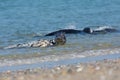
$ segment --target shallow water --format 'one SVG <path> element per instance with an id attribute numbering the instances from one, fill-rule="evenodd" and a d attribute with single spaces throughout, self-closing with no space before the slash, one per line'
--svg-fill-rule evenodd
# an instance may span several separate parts
<path id="1" fill-rule="evenodd" d="M 41 36 L 49 32 L 61 29 L 68 28 L 82 29 L 85 27 L 92 26 L 90 27 L 95 28 L 98 26 L 112 26 L 120 30 L 120 25 L 119 21 L 120 15 L 120 9 L 119 11 L 120 5 L 119 6 L 120 1 L 118 0 L 111 0 L 107 1 L 101 0 L 102 1 L 96 0 L 91 1 L 89 0 L 81 0 L 83 1 L 77 0 L 71 0 L 67 1 L 61 0 L 54 1 L 44 0 L 28 0 L 30 1 L 24 0 L 16 0 L 8 1 L 10 0 L 2 1 L 4 0 L 0 1 L 0 46 L 1 48 L 12 44 L 22 43 L 43 38 L 44 37 L 34 37 L 37 36 Z M 110 45 L 114 47 L 120 46 L 118 43 L 119 43 L 120 35 L 120 33 L 116 33 L 114 34 L 100 35 L 96 36 L 86 35 L 72 35 L 72 37 L 69 37 L 68 35 L 67 41 L 68 39 L 67 43 L 68 45 L 79 44 L 83 46 L 84 47 L 85 46 L 92 45 L 88 47 L 93 48 L 92 43 L 95 43 L 93 42 L 100 44 L 104 43 Z M 49 37 L 51 38 L 46 38 L 48 39 L 55 38 L 53 37 Z M 18 52 L 20 51 L 16 51 L 16 53 Z M 72 43 L 74 44 L 69 44 Z"/>
<path id="2" fill-rule="evenodd" d="M 86 63 L 90 62 L 99 61 L 107 59 L 116 59 L 120 58 L 120 54 L 110 54 L 106 55 L 99 56 L 89 57 L 83 57 L 83 59 L 81 55 L 81 58 L 66 59 L 62 60 L 58 60 L 54 61 L 55 60 L 51 61 L 46 61 L 44 62 L 40 61 L 42 62 L 32 63 L 31 62 L 28 64 L 15 65 L 3 66 L 4 67 L 0 66 L 0 72 L 11 71 L 24 70 L 29 69 L 33 69 L 38 68 L 45 69 L 54 68 L 54 67 L 66 65 L 76 64 L 80 63 L 78 64 L 82 63 Z M 22 61 L 20 60 L 18 61 L 22 63 Z"/>
<path id="3" fill-rule="evenodd" d="M 108 49 L 92 50 L 80 52 L 76 52 L 71 54 L 70 53 L 68 54 L 62 53 L 64 54 L 54 54 L 45 56 L 39 55 L 35 56 L 35 54 L 33 55 L 28 55 L 30 56 L 26 55 L 10 56 L 5 56 L 7 57 L 3 56 L 0 60 L 0 72 L 10 71 L 23 70 L 27 69 L 40 68 L 53 68 L 57 66 L 68 65 L 76 64 L 79 63 L 94 62 L 103 60 L 118 59 L 120 58 L 120 48 L 117 48 L 113 49 Z"/>

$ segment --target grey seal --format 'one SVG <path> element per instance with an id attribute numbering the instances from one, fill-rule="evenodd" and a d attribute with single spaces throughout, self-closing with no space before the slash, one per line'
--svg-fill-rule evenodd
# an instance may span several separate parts
<path id="1" fill-rule="evenodd" d="M 64 33 L 57 33 L 55 37 L 55 39 L 50 40 L 48 40 L 44 39 L 46 40 L 41 39 L 39 40 L 26 43 L 17 44 L 8 46 L 3 49 L 7 49 L 18 48 L 33 47 L 48 47 L 53 46 L 64 45 L 66 42 L 66 37 Z"/>
<path id="2" fill-rule="evenodd" d="M 69 29 L 63 29 L 51 32 L 45 35 L 46 36 L 53 36 L 57 34 L 58 33 L 62 33 L 60 32 L 67 34 L 79 34 L 83 33 L 92 34 L 102 34 L 100 33 L 104 34 L 103 33 L 113 32 L 117 32 L 118 30 L 114 28 L 108 27 L 103 27 L 105 26 L 101 27 L 97 29 L 93 29 L 89 27 L 85 27 L 83 30 Z"/>

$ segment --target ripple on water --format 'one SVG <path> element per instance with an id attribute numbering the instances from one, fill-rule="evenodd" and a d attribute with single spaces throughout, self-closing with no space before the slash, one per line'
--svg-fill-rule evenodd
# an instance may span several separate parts
<path id="1" fill-rule="evenodd" d="M 39 56 L 37 53 L 35 57 L 35 54 L 27 55 L 19 55 L 13 56 L 10 58 L 9 59 L 10 55 L 7 59 L 6 56 L 4 59 L 0 58 L 0 66 L 9 66 L 14 65 L 12 66 L 16 65 L 31 64 L 42 62 L 57 61 L 71 59 L 80 58 L 84 58 L 96 56 L 96 57 L 99 56 L 97 57 L 107 55 L 112 55 L 112 53 L 114 58 L 114 54 L 117 55 L 119 55 L 120 53 L 120 49 L 118 48 L 114 48 L 116 49 L 106 49 L 96 50 L 92 50 L 80 52 L 76 52 L 69 54 L 64 54 L 64 53 L 57 55 L 59 54 L 49 55 L 45 55 L 43 56 L 39 54 Z M 109 57 L 112 58 L 112 57 L 113 56 Z"/>

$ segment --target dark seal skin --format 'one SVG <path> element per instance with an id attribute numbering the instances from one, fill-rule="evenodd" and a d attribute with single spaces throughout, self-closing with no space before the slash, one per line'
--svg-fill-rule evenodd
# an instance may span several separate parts
<path id="1" fill-rule="evenodd" d="M 98 29 L 95 30 L 90 28 L 91 27 L 87 27 L 82 30 L 70 29 L 64 29 L 52 32 L 45 35 L 46 36 L 52 36 L 57 34 L 58 33 L 62 33 L 60 32 L 67 34 L 78 34 L 82 33 L 93 34 L 102 34 L 110 32 L 117 32 L 117 30 L 113 28 L 107 27 L 100 29 L 96 30 Z"/>
<path id="2" fill-rule="evenodd" d="M 119 31 L 113 28 L 111 28 L 107 27 L 109 28 L 105 27 L 107 28 L 98 29 L 94 30 L 89 27 L 87 27 L 83 29 L 83 32 L 90 34 L 104 34 L 110 32 L 116 32 Z"/>
<path id="3" fill-rule="evenodd" d="M 45 36 L 52 36 L 57 34 L 58 33 L 72 34 L 77 34 L 81 32 L 81 30 L 69 29 L 64 29 L 56 31 L 46 34 Z"/>

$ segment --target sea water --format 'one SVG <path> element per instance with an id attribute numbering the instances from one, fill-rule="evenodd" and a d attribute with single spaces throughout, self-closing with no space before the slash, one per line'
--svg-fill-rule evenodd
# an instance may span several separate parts
<path id="1" fill-rule="evenodd" d="M 66 35 L 67 39 L 66 45 L 53 47 L 43 48 L 30 48 L 12 49 L 8 49 L 4 50 L 3 48 L 7 46 L 22 43 L 24 43 L 36 40 L 42 39 L 46 39 L 51 40 L 49 39 L 54 39 L 54 36 L 50 37 L 44 37 L 44 35 L 50 32 L 62 29 L 77 29 L 81 30 L 86 27 L 90 27 L 89 26 L 93 29 L 98 29 L 97 25 L 98 26 L 102 28 L 103 27 L 111 27 L 120 30 L 120 0 L 0 0 L 0 58 L 4 57 L 5 58 L 9 58 L 5 56 L 8 56 L 12 58 L 12 57 L 17 56 L 18 59 L 20 55 L 21 56 L 24 57 L 24 55 L 32 55 L 28 57 L 34 57 L 37 55 L 58 55 L 62 54 L 62 55 L 66 54 L 79 53 L 86 51 L 93 50 L 108 49 L 119 48 L 120 46 L 120 34 L 119 32 L 103 34 L 94 35 L 86 34 L 74 34 Z"/>

